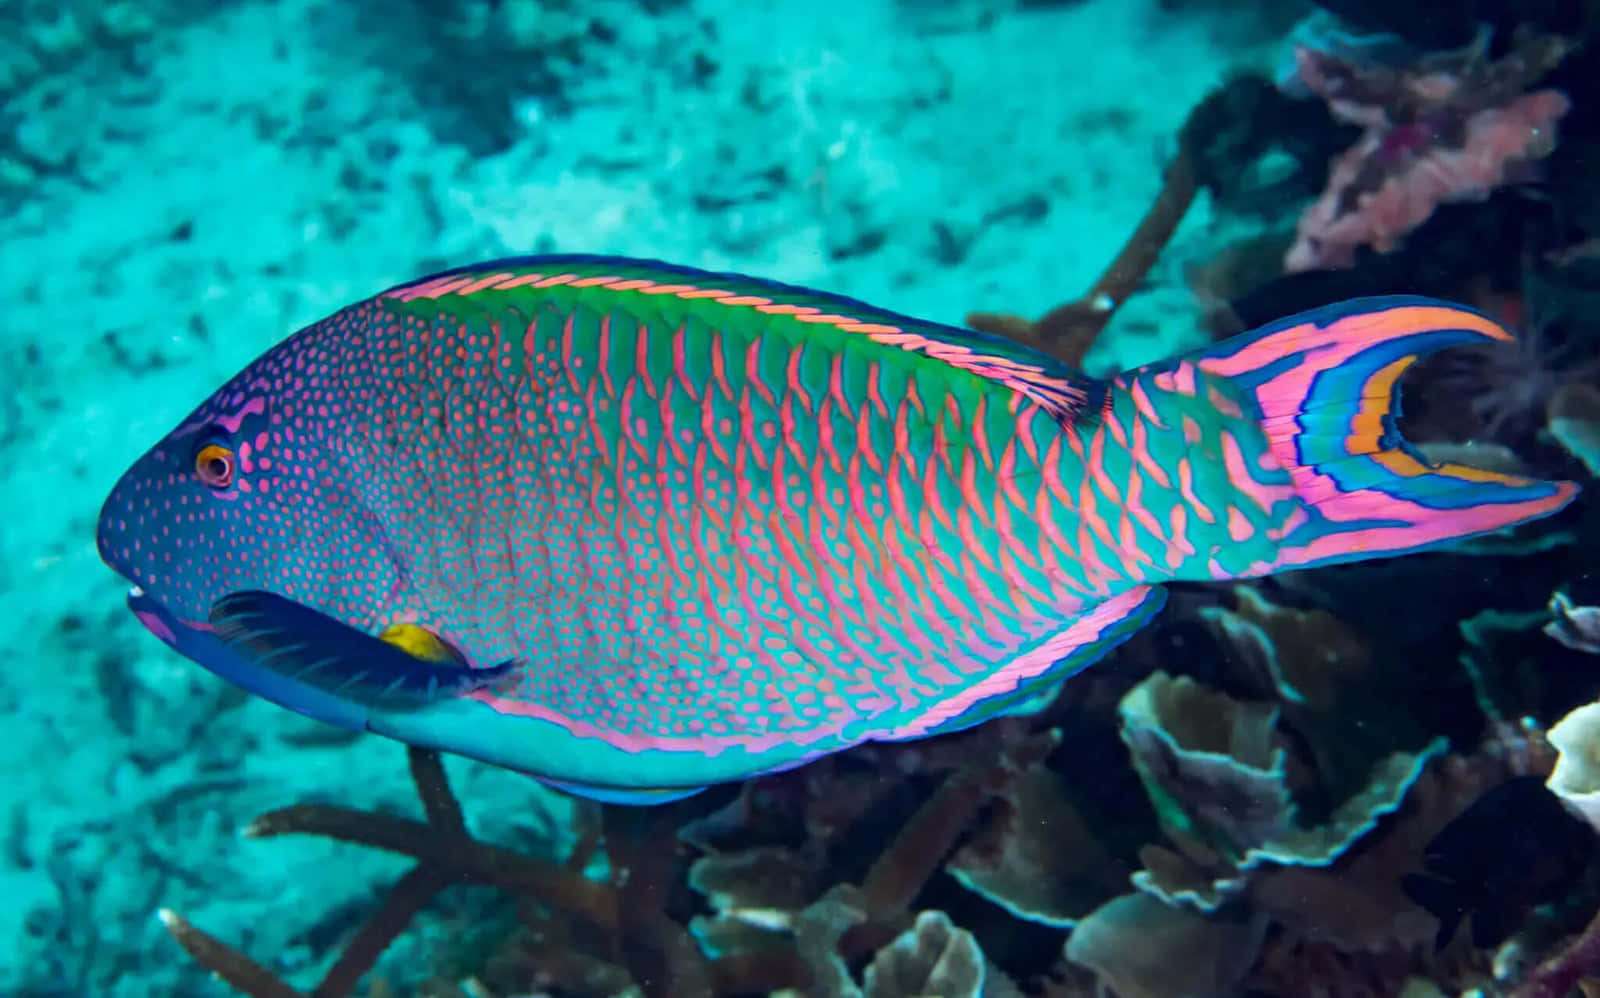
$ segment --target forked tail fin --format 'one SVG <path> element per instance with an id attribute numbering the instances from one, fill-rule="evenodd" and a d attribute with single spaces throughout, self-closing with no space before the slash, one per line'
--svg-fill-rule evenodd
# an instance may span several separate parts
<path id="1" fill-rule="evenodd" d="M 1513 337 L 1493 320 L 1473 311 L 1430 298 L 1398 296 L 1357 299 L 1291 316 L 1184 357 L 1206 372 L 1228 378 L 1254 404 L 1275 461 L 1287 470 L 1304 505 L 1282 537 L 1275 562 L 1249 574 L 1414 552 L 1502 529 L 1556 512 L 1576 497 L 1578 486 L 1571 482 L 1528 479 L 1449 463 L 1431 464 L 1401 437 L 1396 425 L 1399 377 L 1420 357 L 1453 346 L 1489 340 L 1511 341 Z"/>

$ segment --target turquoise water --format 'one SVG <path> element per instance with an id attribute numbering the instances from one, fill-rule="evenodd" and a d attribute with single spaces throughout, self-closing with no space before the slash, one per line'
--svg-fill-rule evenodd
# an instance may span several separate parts
<path id="1" fill-rule="evenodd" d="M 1096 377 L 1159 360 L 1293 312 L 1368 294 L 1427 294 L 1480 309 L 1509 328 L 1523 348 L 1426 368 L 1408 389 L 1406 434 L 1432 457 L 1580 483 L 1584 494 L 1556 517 L 1440 552 L 1247 582 L 1178 585 L 1162 617 L 1043 710 L 931 742 L 868 748 L 745 788 L 721 787 L 669 809 L 601 809 L 508 771 L 452 755 L 443 762 L 473 837 L 520 853 L 559 885 L 474 885 L 468 847 L 435 828 L 442 891 L 396 933 L 356 992 L 402 995 L 811 994 L 1258 995 L 1510 994 L 1578 935 L 1600 900 L 1591 839 L 1563 823 L 1600 814 L 1594 738 L 1574 712 L 1600 694 L 1593 475 L 1600 469 L 1600 344 L 1593 24 L 1571 3 L 1519 9 L 1542 43 L 1516 40 L 1499 4 L 1445 5 L 1424 26 L 1334 3 L 1351 21 L 1301 2 L 862 0 L 855 2 L 236 2 L 0 3 L 0 271 L 11 294 L 0 324 L 3 561 L 5 845 L 0 867 L 0 995 L 148 996 L 232 994 L 176 943 L 158 912 L 171 911 L 309 993 L 412 864 L 406 857 L 317 835 L 240 836 L 260 813 L 302 803 L 422 818 L 402 745 L 325 726 L 252 696 L 168 650 L 137 623 L 95 548 L 96 515 L 118 475 L 228 378 L 290 332 L 402 281 L 484 259 L 554 251 L 643 257 L 814 287 L 947 324 L 981 311 L 1035 318 L 1086 295 L 1098 318 L 1052 347 Z M 1293 253 L 1336 157 L 1366 141 L 1369 171 L 1443 162 L 1422 208 Z M 1537 786 L 1455 836 L 1451 879 L 1508 929 L 1482 946 L 1465 928 L 1435 953 L 1439 919 L 1405 889 L 1435 836 L 1490 791 L 1521 775 Z M 1343 122 L 1295 77 L 1295 42 L 1369 69 L 1354 104 L 1415 119 Z M 1198 180 L 1141 263 L 1106 276 L 1184 157 Z M 1410 103 L 1371 66 L 1419 79 L 1431 53 L 1462 86 L 1449 101 Z M 1458 57 L 1475 14 L 1491 25 L 1481 61 Z M 1544 733 L 1572 713 L 1562 769 Z M 1494 147 L 1499 157 L 1470 169 L 1446 153 Z M 1580 960 L 1548 995 L 1600 970 Z M 1559 91 L 1560 111 L 1519 99 Z"/>

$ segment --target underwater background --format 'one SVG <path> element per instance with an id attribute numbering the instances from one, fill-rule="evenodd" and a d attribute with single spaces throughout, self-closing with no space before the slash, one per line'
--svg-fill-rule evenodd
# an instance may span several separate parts
<path id="1" fill-rule="evenodd" d="M 1600 518 L 1592 488 L 1600 448 L 1600 5 L 1574 0 L 1394 3 L 1270 0 L 787 0 L 762 6 L 711 0 L 0 1 L 0 316 L 3 642 L 0 996 L 735 996 L 1371 996 L 1600 994 L 1600 705 Z M 629 809 L 569 798 L 514 772 L 333 729 L 251 696 L 164 648 L 139 626 L 94 547 L 98 507 L 123 469 L 227 378 L 290 332 L 402 280 L 498 256 L 549 252 L 629 255 L 819 287 L 913 315 L 1019 338 L 1099 376 L 1189 350 L 1295 312 L 1369 294 L 1428 294 L 1477 308 L 1512 330 L 1517 350 L 1465 348 L 1422 363 L 1403 382 L 1405 435 L 1429 457 L 1586 485 L 1560 515 L 1442 551 L 1234 583 L 1179 585 L 1153 625 L 1063 686 L 1043 710 L 927 741 L 870 746 L 662 807 Z"/>

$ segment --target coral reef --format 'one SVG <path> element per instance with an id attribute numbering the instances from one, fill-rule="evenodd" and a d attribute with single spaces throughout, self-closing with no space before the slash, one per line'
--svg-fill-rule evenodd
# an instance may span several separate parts
<path id="1" fill-rule="evenodd" d="M 1592 703 L 1574 710 L 1549 729 L 1548 739 L 1557 752 L 1557 758 L 1546 784 L 1573 812 L 1600 830 L 1600 703 Z"/>
<path id="2" fill-rule="evenodd" d="M 1319 20 L 1283 36 L 1305 4 L 1111 3 L 885 4 L 744 6 L 713 2 L 187 3 L 39 4 L 0 4 L 0 197 L 9 288 L 0 437 L 8 462 L 0 569 L 14 669 L 0 682 L 9 753 L 0 992 L 33 996 L 213 994 L 482 998 L 519 995 L 1158 996 L 1188 994 L 1566 996 L 1600 982 L 1600 864 L 1585 856 L 1554 901 L 1526 857 L 1563 851 L 1551 822 L 1526 823 L 1495 794 L 1532 782 L 1593 823 L 1599 530 L 1591 494 L 1600 466 L 1600 209 L 1594 13 L 1535 19 L 1532 5 L 1445 4 L 1426 25 L 1392 2 L 1391 19 Z M 1556 521 L 1421 557 L 1224 586 L 1180 585 L 1158 624 L 1021 715 L 920 743 L 867 747 L 787 773 L 644 812 L 572 803 L 507 773 L 352 738 L 251 700 L 159 651 L 129 624 L 86 539 L 110 474 L 204 391 L 285 330 L 405 275 L 468 258 L 557 248 L 656 256 L 817 284 L 1018 339 L 1100 373 L 1347 296 L 1425 292 L 1476 305 L 1515 331 L 1514 349 L 1462 352 L 1406 374 L 1402 430 L 1423 457 L 1583 480 L 1585 496 Z M 1506 936 L 1485 946 L 1406 890 L 1466 868 L 1496 888 L 1460 918 L 1491 907 Z"/>

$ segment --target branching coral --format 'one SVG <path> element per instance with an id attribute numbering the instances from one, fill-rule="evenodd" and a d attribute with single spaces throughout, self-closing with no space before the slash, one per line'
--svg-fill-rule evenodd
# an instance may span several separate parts
<path id="1" fill-rule="evenodd" d="M 1187 213 L 1200 189 L 1197 159 L 1201 137 L 1197 125 L 1208 105 L 1203 103 L 1192 112 L 1178 135 L 1177 149 L 1166 168 L 1159 194 L 1111 264 L 1082 296 L 1053 309 L 1035 321 L 1007 313 L 972 312 L 965 319 L 972 328 L 1025 343 L 1055 357 L 1076 368 L 1082 367 L 1085 355 L 1118 308 L 1139 288 Z"/>
<path id="2" fill-rule="evenodd" d="M 1555 148 L 1557 123 L 1570 108 L 1570 98 L 1556 90 L 1522 92 L 1564 57 L 1571 46 L 1563 37 L 1520 32 L 1511 53 L 1498 60 L 1488 60 L 1486 35 L 1464 50 L 1431 56 L 1406 69 L 1361 62 L 1304 47 L 1298 49 L 1298 81 L 1326 100 L 1337 116 L 1367 129 L 1356 144 L 1333 162 L 1327 190 L 1302 216 L 1297 239 L 1284 260 L 1289 271 L 1352 266 L 1356 247 L 1367 245 L 1386 253 L 1444 202 L 1484 198 L 1497 186 L 1531 178 L 1530 164 Z"/>
<path id="3" fill-rule="evenodd" d="M 472 839 L 436 752 L 408 747 L 411 775 L 428 820 L 422 822 L 330 805 L 301 805 L 264 814 L 245 830 L 246 837 L 259 838 L 288 834 L 313 834 L 409 856 L 418 862 L 391 889 L 380 907 L 352 939 L 312 993 L 313 998 L 334 998 L 350 993 L 381 954 L 435 895 L 456 882 L 487 884 L 530 895 L 573 916 L 615 933 L 620 923 L 617 893 L 608 885 L 592 882 L 573 871 Z M 163 910 L 162 919 L 175 940 L 201 964 L 251 998 L 293 998 L 302 994 L 241 952 L 204 933 L 173 912 Z"/>

